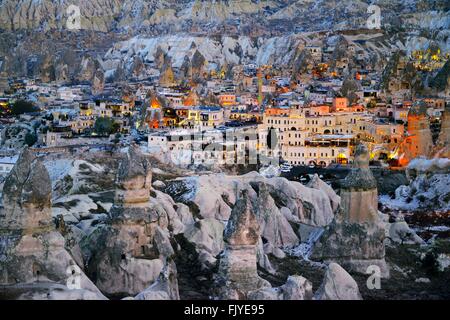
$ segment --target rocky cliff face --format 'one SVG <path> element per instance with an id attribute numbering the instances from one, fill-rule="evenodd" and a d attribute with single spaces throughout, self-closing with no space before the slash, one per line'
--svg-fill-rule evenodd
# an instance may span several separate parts
<path id="1" fill-rule="evenodd" d="M 46 81 L 56 81 L 61 83 L 75 81 L 96 83 L 100 90 L 102 81 L 122 81 L 128 78 L 141 79 L 153 74 L 162 74 L 163 81 L 169 84 L 178 81 L 200 78 L 202 73 L 212 70 L 219 70 L 224 66 L 249 63 L 291 66 L 296 70 L 302 70 L 302 66 L 308 65 L 308 59 L 303 59 L 305 46 L 318 42 L 322 46 L 333 46 L 339 33 L 321 34 L 314 34 L 314 42 L 305 34 L 285 34 L 277 36 L 256 38 L 245 35 L 231 36 L 224 35 L 215 37 L 208 36 L 176 34 L 153 36 L 143 34 L 131 37 L 111 32 L 102 37 L 100 33 L 71 33 L 56 31 L 49 36 L 31 34 L 20 36 L 16 34 L 8 41 L 6 33 L 0 33 L 0 39 L 11 43 L 0 50 L 1 72 L 22 77 L 40 78 Z M 368 64 L 374 64 L 376 68 L 382 68 L 388 55 L 398 50 L 404 50 L 409 53 L 417 49 L 426 49 L 431 43 L 437 43 L 443 52 L 450 51 L 450 43 L 444 39 L 427 38 L 411 33 L 400 33 L 385 30 L 378 32 L 363 32 L 345 35 L 347 40 L 344 55 L 352 62 L 353 56 L 348 49 L 350 45 L 364 53 Z"/>
<path id="2" fill-rule="evenodd" d="M 324 0 L 314 1 L 296 0 L 279 1 L 224 0 L 216 1 L 190 0 L 175 1 L 171 0 L 158 1 L 152 0 L 132 0 L 120 1 L 116 0 L 74 1 L 60 1 L 6 0 L 0 6 L 0 24 L 5 30 L 38 29 L 46 30 L 66 27 L 67 18 L 74 18 L 75 13 L 68 9 L 69 5 L 75 5 L 79 7 L 81 29 L 103 31 L 120 30 L 158 28 L 170 30 L 188 31 L 192 29 L 206 30 L 207 27 L 219 30 L 225 26 L 230 30 L 251 29 L 251 24 L 257 21 L 261 27 L 275 30 L 284 28 L 291 31 L 296 28 L 303 31 L 320 30 L 332 28 L 349 29 L 365 27 L 366 20 L 370 15 L 367 11 L 369 4 L 364 1 L 328 1 Z M 379 0 L 372 2 L 380 7 L 383 18 L 387 23 L 399 25 L 415 25 L 421 19 L 425 19 L 426 23 L 441 26 L 445 18 L 441 13 L 449 9 L 448 1 L 393 1 Z M 426 14 L 433 11 L 432 15 Z M 280 21 L 284 22 L 282 27 Z"/>
<path id="3" fill-rule="evenodd" d="M 72 80 L 101 82 L 95 75 L 100 68 L 106 80 L 117 81 L 124 77 L 144 77 L 148 74 L 145 65 L 151 64 L 159 45 L 171 59 L 172 66 L 179 68 L 189 59 L 194 77 L 200 73 L 205 65 L 211 68 L 226 64 L 251 63 L 288 65 L 297 61 L 303 47 L 313 39 L 320 45 L 334 46 L 334 33 L 324 35 L 323 30 L 344 32 L 347 42 L 363 50 L 367 53 L 368 59 L 376 64 L 380 62 L 379 54 L 401 49 L 407 51 L 426 48 L 435 41 L 443 52 L 449 51 L 450 45 L 448 41 L 450 21 L 448 2 L 442 1 L 427 2 L 416 0 L 407 1 L 375 1 L 381 9 L 382 30 L 366 30 L 366 22 L 370 15 L 367 11 L 368 3 L 361 1 L 264 1 L 179 1 L 129 0 L 61 1 L 57 2 L 23 0 L 19 1 L 3 1 L 0 5 L 0 51 L 0 70 L 12 75 L 42 78 L 46 81 L 68 81 Z M 67 19 L 74 16 L 66 9 L 71 3 L 80 7 L 80 29 L 67 30 Z M 92 54 L 92 60 L 100 63 L 86 63 L 85 53 Z M 316 32 L 313 37 L 306 32 Z M 161 72 L 161 65 L 155 68 Z"/>

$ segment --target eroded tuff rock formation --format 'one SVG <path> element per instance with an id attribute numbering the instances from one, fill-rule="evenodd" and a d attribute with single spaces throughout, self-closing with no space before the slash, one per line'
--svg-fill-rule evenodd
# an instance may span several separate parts
<path id="1" fill-rule="evenodd" d="M 92 93 L 95 95 L 97 95 L 103 92 L 104 89 L 105 79 L 103 71 L 101 69 L 97 69 L 92 80 Z"/>
<path id="2" fill-rule="evenodd" d="M 24 151 L 5 185 L 0 221 L 0 296 L 27 299 L 104 299 L 103 293 L 110 297 L 142 300 L 219 297 L 228 299 L 301 300 L 316 299 L 359 299 L 360 295 L 356 283 L 345 270 L 365 272 L 368 265 L 376 264 L 385 272 L 383 239 L 386 232 L 392 243 L 423 243 L 417 235 L 412 237 L 405 222 L 387 223 L 387 215 L 380 220 L 376 202 L 377 190 L 368 166 L 367 149 L 361 146 L 357 148 L 355 166 L 343 184 L 340 197 L 316 175 L 307 186 L 281 178 L 266 178 L 256 173 L 239 176 L 230 176 L 218 174 L 177 178 L 165 178 L 167 173 L 151 165 L 147 157 L 141 153 L 138 146 L 132 145 L 126 155 L 121 155 L 119 168 L 107 177 L 116 177 L 115 183 L 110 182 L 109 201 L 114 204 L 103 213 L 90 212 L 89 206 L 79 207 L 80 214 L 100 217 L 77 220 L 64 220 L 62 216 L 58 217 L 58 231 L 54 229 L 51 211 L 62 212 L 51 208 L 51 183 L 46 168 L 28 150 Z M 299 265 L 298 275 L 286 274 L 285 265 L 303 254 L 296 255 L 305 245 L 304 226 L 326 231 L 314 248 L 312 259 L 331 261 L 321 286 L 313 291 L 312 283 L 301 274 L 304 269 Z M 66 286 L 68 278 L 67 269 L 80 276 L 81 289 L 71 290 Z M 444 175 L 448 172 L 448 163 L 433 162 L 433 167 Z M 288 279 L 283 285 L 266 282 L 282 276 Z M 68 243 L 73 241 L 83 251 L 69 249 Z M 418 166 L 415 174 L 410 167 L 408 175 L 420 175 Z M 85 276 L 81 266 L 86 266 L 86 273 L 91 280 Z M 343 268 L 336 265 L 332 261 L 339 262 Z M 98 176 L 105 172 L 98 169 Z M 152 174 L 155 178 L 152 189 Z"/>
<path id="3" fill-rule="evenodd" d="M 51 204 L 51 184 L 49 175 L 44 165 L 26 148 L 22 152 L 16 164 L 11 171 L 6 180 L 3 190 L 3 216 L 1 225 L 2 229 L 11 230 L 30 230 L 49 229 L 52 227 Z"/>
<path id="4" fill-rule="evenodd" d="M 257 246 L 260 235 L 260 228 L 257 217 L 254 211 L 253 205 L 250 200 L 247 190 L 242 190 L 242 196 L 236 203 L 232 211 L 224 232 L 225 249 L 220 259 L 218 276 L 219 296 L 223 299 L 246 299 L 249 292 L 268 287 L 271 287 L 270 283 L 259 276 L 257 272 Z"/>
<path id="5" fill-rule="evenodd" d="M 216 257 L 224 248 L 223 234 L 224 228 L 224 224 L 216 219 L 206 218 L 193 223 L 188 224 L 184 233 L 184 235 L 188 241 L 194 245 L 199 256 L 199 260 L 203 269 L 208 269 L 213 267 L 216 263 Z"/>
<path id="6" fill-rule="evenodd" d="M 436 158 L 432 159 L 416 158 L 409 163 L 406 172 L 409 182 L 396 188 L 394 199 L 386 198 L 379 199 L 382 204 L 394 210 L 415 211 L 427 212 L 431 211 L 438 212 L 447 212 L 450 208 L 450 203 L 448 200 L 450 196 L 450 191 L 448 187 L 450 180 L 450 160 L 447 158 Z M 411 229 L 410 233 L 415 238 L 414 234 Z M 415 239 L 403 239 L 411 241 Z"/>
<path id="7" fill-rule="evenodd" d="M 252 189 L 242 189 L 242 195 L 235 203 L 223 234 L 225 247 L 220 257 L 219 266 L 215 285 L 216 285 L 219 298 L 228 299 L 273 300 L 309 300 L 313 298 L 312 283 L 301 276 L 289 276 L 285 284 L 275 289 L 265 280 L 258 275 L 257 269 L 258 265 L 267 271 L 272 267 L 264 264 L 261 254 L 270 253 L 277 256 L 277 249 L 283 253 L 279 248 L 293 246 L 299 243 L 299 239 L 289 226 L 285 217 L 279 212 L 269 191 L 269 185 L 261 181 L 251 183 L 251 187 L 256 191 L 256 198 L 250 196 Z M 262 242 L 261 237 L 265 239 L 264 251 L 260 253 L 259 248 Z M 272 251 L 267 253 L 269 246 Z M 344 293 L 346 288 L 341 288 Z M 346 297 L 337 297 L 342 299 Z M 346 286 L 347 282 L 342 285 Z"/>
<path id="8" fill-rule="evenodd" d="M 312 299 L 323 300 L 361 300 L 362 298 L 356 282 L 342 267 L 335 263 L 330 263 L 325 274 L 324 280 L 314 296 L 313 292 L 312 283 L 300 275 L 289 276 L 285 284 L 273 289 L 270 283 L 260 277 L 257 271 L 257 245 L 259 237 L 261 218 L 266 212 L 261 205 L 267 201 L 252 203 L 247 190 L 243 189 L 241 197 L 234 206 L 226 227 L 224 231 L 225 248 L 220 259 L 216 283 L 218 287 L 219 298 L 224 299 L 277 300 L 308 300 Z M 267 190 L 264 184 L 259 183 L 259 195 L 267 198 Z"/>
<path id="9" fill-rule="evenodd" d="M 66 9 L 71 4 L 79 6 L 81 17 L 81 29 L 86 30 L 95 30 L 105 32 L 114 29 L 132 30 L 138 32 L 148 29 L 158 31 L 188 31 L 195 28 L 205 31 L 211 30 L 217 32 L 227 26 L 226 32 L 238 31 L 230 22 L 241 21 L 240 29 L 245 32 L 270 31 L 275 23 L 282 30 L 293 31 L 296 27 L 305 31 L 329 29 L 362 28 L 366 27 L 368 3 L 345 0 L 338 2 L 320 0 L 313 2 L 288 0 L 284 1 L 263 1 L 241 0 L 213 1 L 190 0 L 186 1 L 164 0 L 159 1 L 147 0 L 134 1 L 130 0 L 121 1 L 115 0 L 95 0 L 88 3 L 80 0 L 63 0 L 54 2 L 26 0 L 5 0 L 0 7 L 0 24 L 4 30 L 14 30 L 38 28 L 44 30 L 66 27 L 66 21 L 71 12 Z M 444 16 L 448 6 L 445 1 L 436 1 L 422 2 L 415 0 L 406 3 L 399 0 L 393 1 L 380 1 L 376 3 L 384 14 L 383 21 L 388 24 L 410 26 L 418 25 L 421 20 L 428 22 L 424 25 L 429 25 L 433 18 Z"/>
<path id="10" fill-rule="evenodd" d="M 306 186 L 315 189 L 320 190 L 326 193 L 329 198 L 331 207 L 334 213 L 337 210 L 341 202 L 341 199 L 332 188 L 331 186 L 330 186 L 322 180 L 320 178 L 318 174 L 314 174 L 313 176 Z"/>
<path id="11" fill-rule="evenodd" d="M 174 252 L 169 237 L 169 228 L 174 229 L 175 222 L 169 216 L 166 209 L 161 205 L 162 201 L 152 202 L 150 198 L 152 173 L 149 161 L 140 151 L 138 146 L 132 145 L 129 149 L 127 155 L 121 162 L 117 173 L 116 184 L 115 202 L 110 212 L 110 220 L 108 224 L 93 234 L 87 242 L 89 258 L 89 272 L 99 288 L 105 293 L 113 296 L 135 295 L 143 291 L 159 279 L 164 268 L 171 264 Z M 172 267 L 170 273 L 176 277 L 176 268 Z M 177 294 L 171 293 L 168 297 L 177 298 Z"/>
<path id="12" fill-rule="evenodd" d="M 23 149 L 16 164 L 7 178 L 3 189 L 2 206 L 0 216 L 0 292 L 3 298 L 34 299 L 105 299 L 101 293 L 85 275 L 68 252 L 64 249 L 65 239 L 55 230 L 51 215 L 51 184 L 49 175 L 43 163 L 32 154 L 28 149 Z M 67 285 L 71 285 L 70 289 Z"/>
<path id="13" fill-rule="evenodd" d="M 138 145 L 131 145 L 126 156 L 120 163 L 116 179 L 116 187 L 115 198 L 116 206 L 113 208 L 118 211 L 113 211 L 112 215 L 123 213 L 123 210 L 130 210 L 134 208 L 139 208 L 139 205 L 145 206 L 150 197 L 152 174 L 150 163 L 147 157 L 144 156 L 140 151 Z"/>
<path id="14" fill-rule="evenodd" d="M 384 259 L 385 253 L 384 241 L 385 237 L 385 225 L 378 211 L 377 184 L 369 168 L 369 152 L 365 145 L 359 144 L 355 151 L 354 166 L 341 185 L 341 206 L 332 223 L 326 227 L 323 234 L 313 249 L 311 258 L 321 260 L 337 262 L 349 270 L 353 270 L 357 272 L 366 273 L 368 265 L 377 265 L 385 277 L 389 277 L 389 271 Z"/>
<path id="15" fill-rule="evenodd" d="M 353 0 L 334 2 L 323 0 L 305 2 L 292 0 L 264 2 L 247 0 L 219 1 L 125 0 L 62 1 L 4 0 L 0 6 L 0 29 L 5 30 L 0 36 L 0 56 L 5 57 L 3 66 L 10 77 L 27 77 L 61 81 L 74 79 L 92 81 L 93 77 L 78 77 L 84 73 L 79 67 L 87 50 L 93 57 L 103 59 L 101 65 L 110 80 L 120 81 L 121 75 L 133 78 L 145 77 L 148 62 L 152 61 L 151 55 L 160 45 L 171 56 L 174 68 L 180 68 L 187 54 L 193 65 L 193 76 L 199 75 L 204 67 L 202 55 L 209 66 L 228 64 L 232 65 L 248 63 L 282 65 L 292 65 L 299 71 L 310 65 L 307 52 L 302 49 L 309 40 L 312 31 L 335 30 L 335 34 L 326 33 L 326 42 L 319 33 L 314 34 L 319 43 L 326 43 L 324 47 L 335 47 L 336 54 L 330 59 L 337 62 L 348 58 L 350 72 L 354 58 L 348 44 L 355 45 L 364 52 L 366 63 L 378 68 L 384 65 L 386 53 L 400 49 L 407 50 L 427 49 L 424 44 L 437 42 L 444 53 L 450 48 L 447 39 L 449 19 L 446 1 L 432 1 L 412 0 L 407 2 L 398 0 L 377 2 L 383 13 L 383 25 L 400 26 L 371 32 L 366 29 L 368 3 L 360 1 L 356 6 Z M 80 7 L 80 30 L 68 30 L 69 4 Z M 360 31 L 364 44 L 350 40 L 346 33 L 349 29 L 352 33 Z M 91 64 L 89 72 L 92 76 L 98 68 Z M 196 50 L 201 54 L 197 60 L 193 56 Z M 441 83 L 446 87 L 445 71 Z"/>
<path id="16" fill-rule="evenodd" d="M 159 82 L 160 86 L 169 87 L 174 86 L 176 85 L 176 81 L 174 71 L 173 71 L 171 58 L 166 54 L 164 54 L 164 56 L 163 65 L 161 66 L 160 73 Z"/>
<path id="17" fill-rule="evenodd" d="M 424 101 L 416 101 L 410 109 L 408 113 L 408 121 L 407 130 L 408 134 L 407 140 L 407 144 L 403 143 L 402 145 L 404 150 L 401 151 L 405 153 L 406 160 L 410 161 L 415 158 L 421 156 L 429 156 L 433 147 L 433 141 L 430 127 L 430 123 L 427 111 L 427 107 Z"/>
<path id="18" fill-rule="evenodd" d="M 169 182 L 166 192 L 172 195 L 175 200 L 197 207 L 199 210 L 198 214 L 203 218 L 214 218 L 218 220 L 225 221 L 229 218 L 232 208 L 238 197 L 240 191 L 247 188 L 251 197 L 256 196 L 256 193 L 251 185 L 260 182 L 266 183 L 269 192 L 274 201 L 276 207 L 283 212 L 289 221 L 294 221 L 301 222 L 316 226 L 326 226 L 333 220 L 334 214 L 331 204 L 332 202 L 328 194 L 324 191 L 307 187 L 298 182 L 290 181 L 284 178 L 279 177 L 271 178 L 266 178 L 256 172 L 252 172 L 241 176 L 229 176 L 222 174 L 215 174 L 189 177 L 177 179 Z"/>
<path id="19" fill-rule="evenodd" d="M 216 256 L 225 248 L 222 236 L 223 226 L 229 219 L 234 206 L 242 190 L 247 190 L 249 196 L 254 204 L 260 227 L 261 238 L 258 244 L 258 265 L 270 272 L 274 272 L 266 255 L 272 254 L 277 257 L 282 258 L 286 255 L 281 248 L 296 246 L 300 241 L 300 232 L 307 240 L 309 231 L 328 225 L 333 219 L 334 213 L 332 208 L 339 199 L 333 191 L 324 186 L 322 181 L 317 181 L 319 189 L 306 187 L 300 183 L 289 181 L 284 178 L 266 178 L 254 172 L 241 176 L 229 176 L 221 174 L 215 174 L 176 179 L 167 182 L 166 192 L 172 196 L 179 206 L 179 202 L 190 208 L 197 222 L 186 226 L 184 234 L 187 239 L 194 244 L 202 266 L 207 269 L 216 263 Z M 307 231 L 298 232 L 302 225 Z"/>
<path id="20" fill-rule="evenodd" d="M 257 216 L 261 231 L 261 236 L 265 241 L 267 243 L 274 247 L 280 248 L 286 246 L 296 246 L 300 241 L 286 218 L 277 207 L 274 200 L 270 194 L 268 184 L 261 182 L 252 185 L 257 188 Z"/>

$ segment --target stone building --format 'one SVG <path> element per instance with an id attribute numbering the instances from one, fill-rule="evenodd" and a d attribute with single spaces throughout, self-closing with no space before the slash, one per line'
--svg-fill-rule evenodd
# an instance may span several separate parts
<path id="1" fill-rule="evenodd" d="M 362 111 L 340 112 L 330 112 L 329 106 L 319 106 L 315 107 L 307 106 L 291 106 L 290 109 L 282 108 L 275 108 L 267 109 L 263 117 L 263 123 L 259 125 L 259 130 L 262 137 L 269 129 L 273 128 L 276 132 L 281 150 L 280 156 L 286 161 L 293 165 L 314 165 L 327 166 L 333 163 L 348 164 L 351 160 L 354 142 L 361 131 L 360 121 L 368 121 L 372 119 L 372 115 Z M 262 140 L 261 145 L 262 150 L 267 147 Z"/>

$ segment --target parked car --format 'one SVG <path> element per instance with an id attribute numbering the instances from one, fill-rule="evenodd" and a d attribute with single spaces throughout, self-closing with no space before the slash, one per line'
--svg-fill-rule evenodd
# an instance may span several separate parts
<path id="1" fill-rule="evenodd" d="M 293 167 L 291 164 L 287 163 L 284 163 L 280 165 L 280 168 L 281 172 L 290 172 Z"/>

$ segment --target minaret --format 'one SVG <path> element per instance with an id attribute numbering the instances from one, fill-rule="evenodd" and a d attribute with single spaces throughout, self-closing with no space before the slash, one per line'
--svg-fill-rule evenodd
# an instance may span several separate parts
<path id="1" fill-rule="evenodd" d="M 260 109 L 261 115 L 264 111 L 262 105 L 263 101 L 262 86 L 263 85 L 262 74 L 261 68 L 258 68 L 257 70 L 258 88 L 258 104 Z"/>

